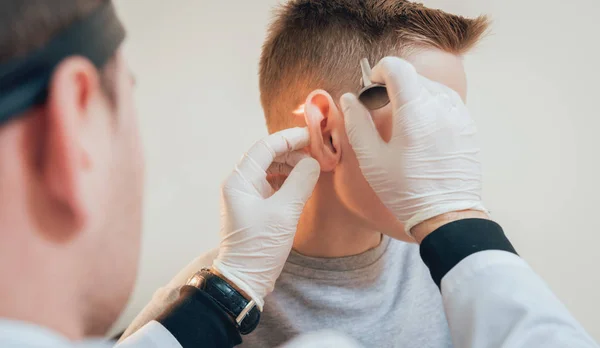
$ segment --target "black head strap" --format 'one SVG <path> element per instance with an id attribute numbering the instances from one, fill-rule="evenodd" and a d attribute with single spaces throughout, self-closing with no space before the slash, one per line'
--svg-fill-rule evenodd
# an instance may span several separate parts
<path id="1" fill-rule="evenodd" d="M 24 56 L 15 58 L 0 65 L 0 125 L 4 123 L 35 105 L 42 103 L 46 100 L 48 84 L 54 70 L 61 61 L 70 56 L 81 56 L 87 58 L 99 69 L 113 56 L 125 37 L 125 31 L 117 16 L 112 1 L 103 1 L 103 3 L 88 16 L 74 23 L 44 46 Z"/>

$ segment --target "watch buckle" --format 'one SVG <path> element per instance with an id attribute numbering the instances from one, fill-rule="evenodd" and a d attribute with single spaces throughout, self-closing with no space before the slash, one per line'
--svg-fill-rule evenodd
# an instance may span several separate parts
<path id="1" fill-rule="evenodd" d="M 238 325 L 239 326 L 240 326 L 242 322 L 250 311 L 256 306 L 256 304 L 253 299 L 252 301 L 251 299 L 245 307 L 240 313 L 235 320 Z"/>

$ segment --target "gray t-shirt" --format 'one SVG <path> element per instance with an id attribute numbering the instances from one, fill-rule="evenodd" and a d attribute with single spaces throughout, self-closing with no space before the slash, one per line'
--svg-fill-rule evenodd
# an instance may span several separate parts
<path id="1" fill-rule="evenodd" d="M 439 290 L 433 282 L 426 267 L 420 259 L 418 246 L 383 237 L 381 245 L 362 254 L 348 257 L 327 259 L 306 257 L 295 252 L 291 253 L 272 294 L 267 296 L 259 327 L 251 334 L 244 337 L 242 347 L 274 347 L 282 344 L 299 334 L 324 329 L 332 329 L 347 334 L 366 347 L 452 347 L 451 340 Z"/>
<path id="2" fill-rule="evenodd" d="M 299 334 L 328 329 L 349 335 L 365 347 L 422 347 L 443 348 L 452 346 L 448 325 L 445 316 L 440 293 L 420 258 L 418 246 L 383 237 L 379 246 L 364 253 L 355 256 L 327 259 L 306 257 L 295 252 L 291 253 L 272 294 L 266 297 L 260 324 L 254 332 L 244 337 L 241 347 L 278 347 Z M 210 266 L 218 252 L 214 250 L 194 260 L 165 287 L 158 290 L 149 305 L 144 308 L 125 333 L 126 337 L 157 316 L 179 296 L 179 287 L 199 269 Z"/>

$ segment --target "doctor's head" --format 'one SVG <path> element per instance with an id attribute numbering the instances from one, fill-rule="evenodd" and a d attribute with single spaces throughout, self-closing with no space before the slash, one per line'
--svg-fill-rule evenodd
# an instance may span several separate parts
<path id="1" fill-rule="evenodd" d="M 116 41 L 115 36 L 124 33 L 109 1 L 99 0 L 8 0 L 0 2 L 0 69 L 8 69 L 10 64 L 32 57 L 32 68 L 18 70 L 10 82 L 0 74 L 0 136 L 0 316 L 28 321 L 52 328 L 72 338 L 88 334 L 103 334 L 121 312 L 133 287 L 138 261 L 141 224 L 141 204 L 143 177 L 143 161 L 133 102 L 133 80 L 119 48 L 123 36 Z M 64 37 L 74 25 L 94 16 L 102 16 L 103 27 L 87 25 L 78 32 L 93 44 L 86 46 L 93 58 L 80 53 L 78 40 L 66 40 L 74 47 L 56 46 L 46 54 L 36 54 L 51 46 L 57 37 Z M 20 99 L 10 94 L 18 89 L 26 101 L 28 91 L 40 95 L 29 104 L 18 105 Z M 47 67 L 47 89 L 32 82 L 44 75 Z M 59 54 L 68 53 L 50 65 L 51 54 Z"/>
<path id="2" fill-rule="evenodd" d="M 296 126 L 309 126 L 311 139 L 310 152 L 320 163 L 323 172 L 316 190 L 326 193 L 312 196 L 332 196 L 331 202 L 341 205 L 370 228 L 401 237 L 405 235 L 396 220 L 377 198 L 362 175 L 356 158 L 345 134 L 343 115 L 338 100 L 344 92 L 357 93 L 361 87 L 360 59 L 367 58 L 373 67 L 384 56 L 399 56 L 411 62 L 420 74 L 453 88 L 466 99 L 466 80 L 462 57 L 485 33 L 488 23 L 485 17 L 470 19 L 427 8 L 421 5 L 402 0 L 361 1 L 347 0 L 318 1 L 314 0 L 292 0 L 279 9 L 269 29 L 260 60 L 260 85 L 261 99 L 269 132 Z M 391 129 L 390 105 L 374 112 L 377 127 L 384 139 L 390 137 Z"/>

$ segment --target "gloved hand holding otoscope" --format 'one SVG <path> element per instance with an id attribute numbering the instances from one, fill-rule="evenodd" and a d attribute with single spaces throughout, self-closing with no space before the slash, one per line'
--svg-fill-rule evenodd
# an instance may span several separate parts
<path id="1" fill-rule="evenodd" d="M 399 58 L 389 57 L 381 61 L 370 76 L 365 76 L 369 71 L 368 61 L 362 60 L 363 81 L 369 81 L 357 98 L 350 94 L 344 95 L 341 100 L 348 136 L 359 161 L 364 176 L 383 202 L 405 226 L 406 232 L 410 235 L 413 227 L 428 219 L 450 212 L 469 210 L 486 212 L 481 201 L 482 176 L 476 127 L 459 95 L 450 88 L 419 75 L 411 64 Z M 372 122 L 369 111 L 383 107 L 391 101 L 387 95 L 391 96 L 392 112 L 392 138 L 387 142 L 382 140 Z M 380 83 L 370 83 L 371 78 Z"/>

